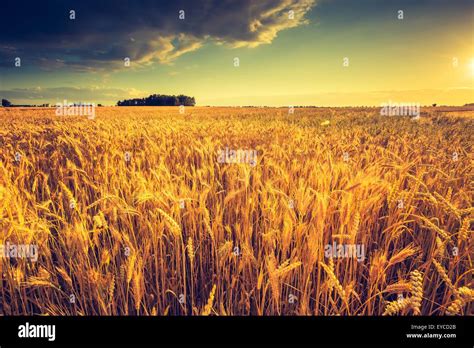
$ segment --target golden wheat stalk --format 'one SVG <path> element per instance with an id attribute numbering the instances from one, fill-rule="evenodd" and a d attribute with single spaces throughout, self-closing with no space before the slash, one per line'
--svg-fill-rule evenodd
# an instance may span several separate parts
<path id="1" fill-rule="evenodd" d="M 193 241 L 191 237 L 189 237 L 188 240 L 186 248 L 187 248 L 188 257 L 190 261 L 191 265 L 193 265 L 194 257 L 194 250 Z"/>
<path id="2" fill-rule="evenodd" d="M 463 221 L 458 234 L 458 240 L 459 244 L 463 242 L 468 240 L 469 236 L 469 233 L 470 219 L 466 218 Z"/>
<path id="3" fill-rule="evenodd" d="M 160 208 L 156 208 L 156 209 L 163 218 L 164 218 L 173 234 L 176 238 L 182 238 L 182 236 L 181 229 L 179 225 L 171 216 L 161 209 Z"/>
<path id="4" fill-rule="evenodd" d="M 203 316 L 207 316 L 210 315 L 213 307 L 213 305 L 216 289 L 216 285 L 214 284 L 209 296 L 207 303 L 201 313 Z"/>
<path id="5" fill-rule="evenodd" d="M 385 309 L 385 310 L 382 315 L 385 316 L 391 316 L 397 314 L 398 314 L 411 305 L 411 300 L 408 298 L 403 298 L 405 299 L 397 300 L 389 302 Z"/>
<path id="6" fill-rule="evenodd" d="M 448 275 L 447 272 L 441 264 L 437 261 L 433 259 L 432 262 L 439 275 L 440 275 L 442 279 L 455 294 L 457 294 L 457 290 L 452 283 L 451 280 Z"/>
<path id="7" fill-rule="evenodd" d="M 330 269 L 331 268 L 322 262 L 320 262 L 321 267 L 324 269 L 329 279 L 330 286 L 335 288 L 337 292 L 343 301 L 346 302 L 347 300 L 346 293 L 336 276 L 334 272 Z"/>
<path id="8" fill-rule="evenodd" d="M 423 273 L 417 270 L 411 272 L 410 276 L 411 294 L 412 295 L 410 299 L 411 301 L 411 306 L 415 315 L 421 315 L 421 306 L 423 295 Z"/>
<path id="9" fill-rule="evenodd" d="M 459 314 L 464 306 L 468 303 L 472 301 L 474 301 L 474 290 L 467 287 L 462 287 L 458 289 L 455 300 L 449 305 L 446 311 L 447 316 L 448 315 L 455 315 Z"/>

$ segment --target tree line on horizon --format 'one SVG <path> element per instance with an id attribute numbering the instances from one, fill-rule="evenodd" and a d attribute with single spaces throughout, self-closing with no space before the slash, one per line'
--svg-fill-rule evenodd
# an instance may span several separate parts
<path id="1" fill-rule="evenodd" d="M 144 98 L 140 98 L 128 99 L 121 101 L 117 101 L 117 106 L 181 106 L 179 105 L 188 106 L 195 106 L 196 102 L 194 97 L 190 97 L 185 95 L 168 95 L 154 94 Z"/>
<path id="2" fill-rule="evenodd" d="M 195 98 L 183 95 L 159 95 L 155 94 L 145 98 L 138 98 L 125 100 L 117 102 L 117 106 L 181 106 L 179 105 L 188 106 L 195 106 Z M 43 104 L 12 104 L 9 100 L 2 98 L 1 101 L 1 107 L 50 107 L 56 104 L 45 103 Z M 292 106 L 295 108 L 319 108 L 323 106 L 307 105 L 303 105 L 299 106 Z M 261 107 L 266 108 L 270 108 L 273 106 L 259 106 L 249 105 L 247 106 L 239 106 L 246 108 L 257 108 Z M 465 107 L 473 107 L 474 103 L 468 103 L 458 106 Z M 376 106 L 360 106 L 357 108 L 372 108 Z M 434 107 L 438 106 L 438 104 L 434 103 L 430 106 Z M 341 108 L 352 107 L 350 106 L 346 106 L 342 107 L 332 107 L 335 108 Z M 82 103 L 74 103 L 74 106 L 78 106 Z M 102 107 L 103 105 L 99 103 L 97 106 Z M 439 105 L 445 107 L 450 105 Z M 422 107 L 427 107 L 430 105 L 425 105 Z M 210 107 L 208 104 L 206 107 Z"/>

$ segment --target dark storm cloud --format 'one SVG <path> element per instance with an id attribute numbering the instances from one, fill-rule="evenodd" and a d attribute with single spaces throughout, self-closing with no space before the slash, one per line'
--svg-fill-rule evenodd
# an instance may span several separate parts
<path id="1" fill-rule="evenodd" d="M 132 64 L 145 64 L 155 61 L 166 63 L 171 61 L 183 54 L 197 49 L 208 41 L 226 44 L 234 47 L 245 46 L 253 47 L 272 41 L 281 30 L 294 27 L 305 23 L 305 14 L 315 5 L 315 0 L 181 0 L 175 1 L 127 0 L 67 1 L 63 0 L 33 1 L 17 1 L 7 0 L 2 2 L 1 8 L 3 13 L 0 23 L 0 65 L 11 66 L 15 57 L 21 57 L 22 61 L 47 67 L 59 67 L 66 66 L 81 69 L 111 68 L 123 63 L 124 57 L 130 57 Z M 180 9 L 185 11 L 185 20 L 178 19 Z M 76 18 L 72 21 L 69 17 L 69 10 L 74 10 Z M 294 18 L 289 18 L 290 11 L 294 12 Z"/>

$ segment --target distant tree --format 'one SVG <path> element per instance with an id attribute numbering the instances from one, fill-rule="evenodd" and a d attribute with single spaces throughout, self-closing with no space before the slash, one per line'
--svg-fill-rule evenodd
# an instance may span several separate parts
<path id="1" fill-rule="evenodd" d="M 5 107 L 9 107 L 11 106 L 11 102 L 6 99 L 2 99 L 2 106 Z"/>
<path id="2" fill-rule="evenodd" d="M 435 103 L 431 105 L 434 107 L 436 107 L 438 105 Z"/>
<path id="3" fill-rule="evenodd" d="M 120 101 L 117 102 L 117 106 L 177 106 L 181 105 L 188 106 L 195 106 L 195 98 L 183 95 L 177 95 L 179 96 L 171 95 L 167 95 L 153 94 L 145 98 L 138 98 Z"/>

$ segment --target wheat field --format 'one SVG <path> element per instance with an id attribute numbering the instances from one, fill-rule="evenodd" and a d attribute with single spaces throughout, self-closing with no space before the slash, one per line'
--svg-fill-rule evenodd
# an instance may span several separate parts
<path id="1" fill-rule="evenodd" d="M 0 315 L 433 315 L 472 315 L 474 311 L 473 250 L 472 231 L 474 227 L 473 146 L 474 112 L 425 108 L 418 122 L 405 117 L 381 117 L 377 108 L 301 108 L 290 114 L 286 108 L 187 108 L 183 114 L 173 107 L 101 107 L 93 121 L 83 117 L 56 117 L 53 109 L 0 108 L 0 243 L 38 245 L 38 260 L 0 257 Z M 256 163 L 220 163 L 217 159 L 220 149 L 256 150 Z M 362 261 L 353 257 L 325 257 L 326 245 L 363 245 L 366 254 Z"/>

